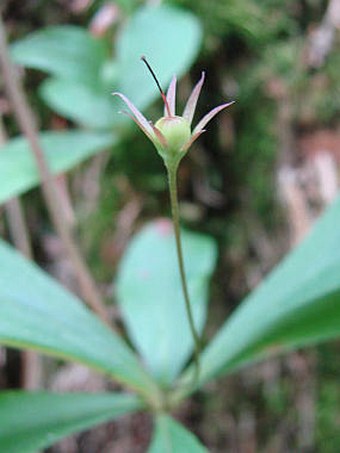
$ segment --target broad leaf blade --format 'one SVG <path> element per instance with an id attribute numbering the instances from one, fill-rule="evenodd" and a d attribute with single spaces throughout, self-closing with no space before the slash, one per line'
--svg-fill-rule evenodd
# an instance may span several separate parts
<path id="1" fill-rule="evenodd" d="M 117 101 L 111 96 L 112 88 L 97 90 L 86 84 L 63 79 L 49 78 L 40 86 L 40 92 L 43 99 L 50 108 L 59 114 L 84 126 L 97 129 L 108 129 L 114 126 L 118 126 L 124 119 L 126 123 L 126 116 L 118 114 L 120 108 Z M 70 103 L 70 99 L 75 100 Z"/>
<path id="2" fill-rule="evenodd" d="M 278 352 L 334 338 L 340 335 L 340 230 L 338 226 L 340 222 L 340 197 L 317 223 L 310 236 L 280 264 L 255 292 L 251 293 L 226 323 L 203 354 L 201 381 L 205 381 L 213 377 L 236 369 L 248 363 Z"/>
<path id="3" fill-rule="evenodd" d="M 44 132 L 39 135 L 42 148 L 43 148 L 49 167 L 54 174 L 62 173 L 72 168 L 89 157 L 113 145 L 116 141 L 115 135 L 75 131 L 70 131 L 68 132 Z M 36 165 L 29 145 L 26 139 L 19 137 L 9 141 L 0 148 L 0 203 L 21 194 L 39 184 L 40 179 Z"/>
<path id="4" fill-rule="evenodd" d="M 121 33 L 117 36 L 116 47 L 117 61 L 105 57 L 105 50 L 102 42 L 95 39 L 87 32 L 77 27 L 71 26 L 51 27 L 32 34 L 12 46 L 12 57 L 16 62 L 25 66 L 46 71 L 55 77 L 45 81 L 41 88 L 42 97 L 49 106 L 60 114 L 72 120 L 89 127 L 106 129 L 121 126 L 122 120 L 117 113 L 120 108 L 111 95 L 111 91 L 120 91 L 127 95 L 140 108 L 144 108 L 159 95 L 149 75 L 141 65 L 140 56 L 145 53 L 156 68 L 162 83 L 167 84 L 175 72 L 179 76 L 190 67 L 200 48 L 202 32 L 199 22 L 192 14 L 170 6 L 140 7 L 127 22 Z"/>
<path id="5" fill-rule="evenodd" d="M 161 415 L 157 417 L 155 431 L 148 453 L 208 453 L 208 451 L 191 432 L 185 429 L 184 427 L 169 416 L 165 415 Z"/>
<path id="6" fill-rule="evenodd" d="M 143 405 L 135 396 L 120 394 L 60 394 L 43 392 L 29 393 L 19 392 L 0 392 L 0 451 L 8 453 L 34 453 L 39 449 L 48 447 L 62 438 L 107 421 L 112 420 L 126 414 L 140 409 Z"/>
<path id="7" fill-rule="evenodd" d="M 100 73 L 106 57 L 106 50 L 103 42 L 95 38 L 83 28 L 74 26 L 66 25 L 68 26 L 56 26 L 37 31 L 11 45 L 11 55 L 13 60 L 17 63 L 23 66 L 40 70 L 45 71 L 61 78 L 85 83 L 94 86 L 98 86 Z"/>
<path id="8" fill-rule="evenodd" d="M 28 261 L 6 244 L 0 241 L 0 343 L 10 346 L 29 349 L 35 349 L 50 355 L 81 362 L 103 373 L 107 373 L 114 378 L 149 396 L 156 391 L 154 384 L 144 371 L 133 353 L 119 336 L 111 331 L 74 296 L 58 284 L 32 263 Z"/>
<path id="9" fill-rule="evenodd" d="M 140 62 L 140 56 L 145 53 L 155 67 L 162 83 L 166 86 L 174 73 L 181 75 L 189 68 L 198 52 L 201 42 L 201 28 L 196 18 L 191 14 L 169 6 L 142 7 L 128 20 L 126 25 L 118 36 L 116 42 L 117 52 L 117 59 L 114 65 L 114 76 L 111 84 L 106 81 L 100 89 L 85 83 L 80 83 L 76 80 L 55 78 L 46 80 L 41 88 L 41 96 L 49 106 L 60 114 L 72 120 L 89 127 L 106 129 L 113 126 L 117 128 L 121 126 L 124 117 L 118 115 L 118 111 L 122 109 L 121 104 L 111 97 L 111 91 L 119 91 L 125 94 L 141 109 L 149 105 L 159 94 L 147 72 Z M 112 61 L 102 67 L 102 75 L 104 80 L 105 69 L 112 65 Z M 157 46 L 155 46 L 155 36 L 157 36 Z M 70 98 L 75 100 L 70 104 Z"/>
<path id="10" fill-rule="evenodd" d="M 143 108 L 153 99 L 159 95 L 153 83 L 147 70 L 141 66 L 140 57 L 145 54 L 156 71 L 161 83 L 166 86 L 174 74 L 180 76 L 186 72 L 197 55 L 201 44 L 202 32 L 200 24 L 195 16 L 180 9 L 169 6 L 161 6 L 157 7 L 147 6 L 139 9 L 126 25 L 117 41 L 117 65 L 119 72 L 118 77 L 119 81 L 115 91 L 120 91 L 128 96 L 139 108 Z"/>
<path id="11" fill-rule="evenodd" d="M 177 375 L 189 357 L 193 349 L 193 342 L 188 323 L 178 269 L 175 242 L 172 226 L 168 220 L 161 220 L 152 223 L 137 234 L 130 244 L 121 264 L 117 282 L 118 301 L 130 336 L 153 375 L 164 384 L 169 384 Z M 214 242 L 211 238 L 198 234 L 182 230 L 183 249 L 187 278 L 193 313 L 197 329 L 201 332 L 205 323 L 208 298 L 209 280 L 213 271 L 216 259 L 216 247 Z"/>

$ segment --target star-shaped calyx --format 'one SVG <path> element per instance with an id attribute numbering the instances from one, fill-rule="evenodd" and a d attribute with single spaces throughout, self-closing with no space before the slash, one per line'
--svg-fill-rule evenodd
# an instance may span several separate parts
<path id="1" fill-rule="evenodd" d="M 166 96 L 163 91 L 154 73 L 146 59 L 143 56 L 142 59 L 150 71 L 161 93 L 164 103 L 164 116 L 157 120 L 155 124 L 147 120 L 139 110 L 124 94 L 117 92 L 113 93 L 113 95 L 119 96 L 129 108 L 130 112 L 125 112 L 140 128 L 152 142 L 163 159 L 166 166 L 177 166 L 182 158 L 196 139 L 205 131 L 205 127 L 212 118 L 219 112 L 233 104 L 234 101 L 222 104 L 214 108 L 204 116 L 191 131 L 191 126 L 197 103 L 205 78 L 205 74 L 203 71 L 200 79 L 192 91 L 185 106 L 182 116 L 176 115 L 175 111 L 176 95 L 176 87 L 177 81 L 176 76 L 172 77 Z"/>

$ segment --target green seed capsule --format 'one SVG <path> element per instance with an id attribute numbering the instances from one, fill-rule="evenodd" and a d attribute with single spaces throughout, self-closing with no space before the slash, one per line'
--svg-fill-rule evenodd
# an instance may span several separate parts
<path id="1" fill-rule="evenodd" d="M 179 153 L 184 145 L 190 140 L 191 134 L 189 122 L 185 118 L 178 116 L 174 116 L 170 117 L 162 117 L 156 122 L 155 126 L 163 135 L 166 140 L 167 144 L 167 148 L 170 153 Z"/>

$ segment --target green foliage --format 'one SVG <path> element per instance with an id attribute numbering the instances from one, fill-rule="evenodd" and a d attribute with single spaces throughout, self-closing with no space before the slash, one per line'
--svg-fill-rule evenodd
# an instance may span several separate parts
<path id="1" fill-rule="evenodd" d="M 93 426 L 116 418 L 141 408 L 141 403 L 135 396 L 120 394 L 57 394 L 41 392 L 34 393 L 16 392 L 1 392 L 0 397 L 0 443 L 1 451 L 8 453 L 34 453 L 39 449 L 48 447 L 62 438 L 69 435 Z"/>
<path id="2" fill-rule="evenodd" d="M 207 449 L 201 445 L 191 432 L 187 431 L 184 427 L 169 416 L 165 415 L 159 415 L 156 419 L 156 426 L 154 435 L 148 453 L 207 453 Z"/>
<path id="3" fill-rule="evenodd" d="M 63 173 L 71 169 L 89 157 L 112 146 L 116 141 L 115 136 L 111 134 L 76 131 L 69 131 L 67 132 L 44 132 L 39 135 L 41 145 L 46 159 L 51 171 L 55 174 Z M 37 167 L 29 144 L 26 139 L 21 137 L 10 140 L 0 148 L 0 203 L 23 193 L 41 183 Z"/>
<path id="4" fill-rule="evenodd" d="M 25 67 L 41 70 L 64 80 L 74 81 L 95 87 L 97 87 L 100 79 L 101 71 L 106 59 L 108 53 L 103 41 L 96 39 L 84 29 L 80 27 L 66 25 L 50 27 L 33 33 L 22 40 L 15 43 L 11 46 L 11 54 L 13 61 Z"/>
<path id="5" fill-rule="evenodd" d="M 55 78 L 49 78 L 41 84 L 39 91 L 43 99 L 49 107 L 60 115 L 75 122 L 87 127 L 97 129 L 109 129 L 114 126 L 118 127 L 125 123 L 125 117 L 117 114 L 118 110 L 118 106 L 112 97 L 109 89 L 93 89 L 91 86 L 79 83 L 75 80 L 67 80 Z"/>
<path id="6" fill-rule="evenodd" d="M 339 198 L 318 223 L 312 233 L 297 249 L 292 252 L 254 292 L 250 294 L 221 329 L 203 354 L 201 379 L 202 383 L 216 376 L 233 371 L 245 365 L 270 355 L 333 338 L 340 334 L 340 282 L 338 276 L 340 265 L 340 254 L 338 253 L 339 231 L 333 226 L 338 224 L 340 217 L 340 200 Z"/>
<path id="7" fill-rule="evenodd" d="M 151 223 L 145 228 L 132 240 L 126 253 L 123 258 L 117 280 L 117 297 L 129 335 L 153 375 L 162 384 L 169 385 L 177 375 L 193 351 L 193 340 L 190 332 L 182 293 L 175 249 L 175 239 L 171 225 L 166 219 Z M 206 318 L 208 297 L 209 281 L 216 262 L 216 246 L 211 238 L 183 230 L 182 235 L 185 264 L 194 317 L 198 331 L 202 332 Z"/>
<path id="8" fill-rule="evenodd" d="M 141 7 L 129 19 L 120 32 L 115 43 L 116 59 L 109 59 L 106 55 L 104 43 L 95 39 L 86 31 L 78 27 L 63 26 L 48 28 L 34 33 L 13 45 L 12 54 L 16 62 L 25 66 L 46 71 L 54 77 L 43 82 L 40 92 L 45 102 L 55 111 L 65 117 L 88 127 L 109 129 L 114 126 L 121 127 L 122 119 L 118 114 L 117 101 L 111 98 L 111 92 L 120 91 L 128 95 L 139 108 L 144 108 L 159 95 L 147 72 L 142 70 L 140 60 L 141 54 L 146 54 L 154 66 L 160 68 L 159 75 L 161 83 L 168 84 L 173 74 L 182 75 L 191 65 L 199 50 L 201 42 L 201 29 L 198 20 L 190 13 L 169 6 Z M 65 58 L 61 55 L 64 48 L 68 49 Z"/>
<path id="9" fill-rule="evenodd" d="M 323 218 L 308 239 L 282 263 L 274 273 L 252 294 L 245 301 L 228 321 L 205 351 L 202 358 L 201 383 L 207 380 L 274 353 L 335 337 L 340 332 L 339 317 L 339 281 L 337 277 L 340 264 L 339 254 L 334 253 L 339 238 L 334 225 L 338 224 L 340 213 L 340 199 Z M 109 374 L 135 388 L 149 399 L 156 389 L 139 367 L 131 353 L 118 337 L 109 332 L 70 295 L 8 248 L 2 245 L 0 250 L 1 270 L 0 338 L 2 343 L 22 347 L 34 347 L 46 353 L 80 361 Z M 119 298 L 131 338 L 157 373 L 164 370 L 164 362 L 159 369 L 157 356 L 149 349 L 144 352 L 145 345 L 159 346 L 160 337 L 154 329 L 159 326 L 162 317 L 169 323 L 173 315 L 173 305 L 180 296 L 179 283 L 172 275 L 174 257 L 169 250 L 171 236 L 167 236 L 163 244 L 157 239 L 153 227 L 142 232 L 128 253 L 120 278 Z M 191 286 L 201 294 L 205 292 L 206 279 L 203 275 L 209 275 L 215 254 L 208 241 L 205 245 L 208 260 L 187 245 L 192 262 L 188 268 Z M 167 429 L 174 438 L 182 436 L 164 421 L 157 428 L 153 448 Z M 168 302 L 158 312 L 161 291 L 171 293 L 175 287 L 171 311 Z M 179 331 L 170 326 L 174 341 L 179 338 Z M 164 284 L 162 265 L 170 268 Z M 183 316 L 174 317 L 174 322 L 183 321 Z M 197 283 L 190 279 L 197 271 Z M 17 275 L 21 275 L 21 286 L 17 285 Z M 177 344 L 170 356 L 176 356 Z M 192 236 L 191 240 L 194 245 L 198 238 Z M 146 284 L 138 286 L 138 278 Z M 151 255 L 145 255 L 151 249 L 155 252 Z M 157 248 L 162 259 L 157 259 Z M 25 296 L 20 290 L 25 286 Z"/>
<path id="10" fill-rule="evenodd" d="M 141 70 L 140 56 L 146 55 L 153 67 L 157 68 L 157 75 L 162 85 L 167 86 L 171 78 L 175 74 L 179 76 L 183 75 L 193 62 L 200 48 L 202 35 L 200 24 L 196 17 L 190 13 L 183 10 L 168 6 L 156 7 L 148 7 L 142 8 L 130 19 L 118 37 L 116 44 L 118 75 L 117 85 L 114 90 L 126 94 L 139 109 L 145 108 L 155 97 L 159 97 L 158 93 L 150 79 L 150 74 L 145 70 Z"/>
<path id="11" fill-rule="evenodd" d="M 226 2 L 223 0 L 215 0 L 213 4 L 202 0 L 198 0 L 194 2 L 190 0 L 172 0 L 172 3 L 191 7 L 202 19 L 204 27 L 206 31 L 206 36 L 211 39 L 213 35 L 215 39 L 219 39 L 223 36 L 230 35 L 233 33 L 238 33 L 250 42 L 260 40 L 267 30 L 263 28 L 263 13 L 257 4 L 252 0 L 247 0 L 240 2 L 236 0 L 230 0 Z"/>
<path id="12" fill-rule="evenodd" d="M 339 424 L 340 416 L 339 411 L 340 399 L 340 395 L 338 381 L 338 370 L 336 370 L 336 380 L 329 379 L 325 379 L 319 385 L 317 408 L 316 412 L 317 418 L 317 422 L 316 441 L 324 453 L 331 453 L 337 451 L 340 439 L 339 431 L 340 423 Z"/>
<path id="13" fill-rule="evenodd" d="M 274 101 L 281 102 L 269 89 L 273 80 L 292 101 L 292 116 L 298 132 L 299 124 L 333 121 L 339 109 L 338 96 L 339 57 L 331 51 L 324 67 L 309 71 L 303 58 L 308 30 L 301 40 L 301 32 L 310 26 L 304 12 L 315 20 L 321 17 L 323 1 L 302 2 L 298 9 L 294 0 L 287 1 L 284 8 L 279 0 L 216 1 L 213 6 L 204 0 L 173 0 L 169 3 L 188 7 L 200 17 L 200 21 L 191 13 L 171 5 L 138 8 L 139 0 L 118 0 L 125 12 L 135 11 L 115 31 L 114 58 L 107 39 L 95 39 L 84 28 L 73 26 L 48 27 L 12 45 L 12 56 L 18 64 L 48 73 L 38 90 L 47 105 L 66 118 L 93 129 L 115 130 L 115 134 L 82 132 L 41 133 L 41 142 L 51 169 L 55 174 L 69 170 L 88 157 L 118 142 L 127 123 L 117 112 L 120 104 L 109 95 L 114 90 L 125 92 L 142 110 L 159 94 L 139 60 L 145 53 L 156 70 L 162 85 L 166 86 L 173 74 L 184 75 L 198 56 L 202 39 L 201 22 L 205 30 L 204 43 L 206 62 L 216 68 L 217 91 L 211 76 L 207 104 L 212 96 L 236 98 L 236 147 L 229 159 L 233 201 L 245 190 L 258 212 L 267 217 L 272 196 L 271 181 L 265 174 L 271 173 L 278 144 L 272 128 L 276 122 Z M 164 413 L 191 390 L 193 367 L 189 365 L 182 378 L 173 383 L 192 353 L 192 341 L 188 331 L 174 254 L 173 237 L 152 224 L 133 239 L 122 261 L 117 281 L 117 299 L 129 337 L 149 370 L 144 370 L 138 358 L 119 335 L 109 330 L 75 298 L 34 266 L 4 244 L 0 242 L 0 344 L 27 349 L 37 349 L 48 355 L 81 362 L 132 388 L 143 399 L 125 395 L 69 395 L 13 393 L 0 393 L 0 451 L 26 453 L 50 445 L 61 437 L 146 406 L 155 412 L 156 426 L 149 452 L 206 452 L 193 435 Z M 277 353 L 337 337 L 340 333 L 339 233 L 340 205 L 339 199 L 320 222 L 307 240 L 296 250 L 240 305 L 203 353 L 200 384 Z M 217 257 L 212 239 L 186 231 L 184 235 L 184 252 L 194 313 L 200 331 L 205 323 L 209 281 Z M 26 140 L 19 138 L 8 142 L 0 151 L 0 202 L 5 201 L 39 184 L 39 177 Z M 155 151 L 143 154 L 140 140 L 131 140 L 115 157 L 115 164 L 122 162 L 130 183 L 143 182 L 145 186 L 163 190 L 166 181 L 159 179 L 160 164 L 149 162 Z M 320 391 L 317 440 L 325 451 L 337 451 L 338 440 L 331 435 L 336 432 L 338 411 L 333 409 L 340 397 L 333 383 L 327 381 Z M 286 403 L 284 392 L 277 392 L 268 405 L 279 415 Z M 228 223 L 221 221 L 221 230 L 233 230 L 231 241 L 241 236 L 239 224 L 232 225 L 228 210 Z M 208 139 L 209 157 L 218 155 L 218 141 Z M 216 164 L 216 180 L 224 179 L 225 166 Z M 150 215 L 152 201 L 147 200 L 146 209 Z M 208 229 L 214 221 L 209 210 Z M 151 181 L 148 173 L 155 168 Z"/>
<path id="14" fill-rule="evenodd" d="M 323 126 L 329 127 L 329 124 L 336 121 L 340 113 L 340 92 L 338 76 L 340 69 L 340 57 L 338 52 L 334 52 L 327 60 L 324 67 L 320 68 L 315 74 L 314 77 L 307 79 L 301 89 L 302 92 L 305 99 L 305 103 L 301 109 L 303 113 L 307 113 L 314 123 L 319 123 Z"/>
<path id="15" fill-rule="evenodd" d="M 95 316 L 81 304 L 79 300 L 18 253 L 4 243 L 0 241 L 0 343 L 15 347 L 36 349 L 46 354 L 80 362 L 86 364 L 123 382 L 145 394 L 155 391 L 155 386 L 144 371 L 133 353 L 119 336 L 107 327 Z"/>

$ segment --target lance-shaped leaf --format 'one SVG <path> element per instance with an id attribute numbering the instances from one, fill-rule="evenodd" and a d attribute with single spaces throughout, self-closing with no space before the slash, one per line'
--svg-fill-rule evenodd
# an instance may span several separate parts
<path id="1" fill-rule="evenodd" d="M 170 383 L 177 375 L 193 351 L 193 342 L 188 322 L 178 268 L 174 235 L 170 220 L 160 220 L 150 224 L 138 233 L 130 244 L 121 264 L 117 282 L 117 290 L 118 300 L 130 337 L 154 376 L 165 385 Z M 185 265 L 192 308 L 197 330 L 202 331 L 206 318 L 210 278 L 216 262 L 216 245 L 210 237 L 183 230 L 182 235 Z"/>
<path id="2" fill-rule="evenodd" d="M 157 397 L 157 389 L 142 367 L 134 354 L 121 338 L 107 327 L 94 315 L 75 297 L 32 263 L 23 258 L 20 254 L 3 242 L 0 242 L 0 343 L 10 346 L 38 350 L 46 354 L 80 362 L 109 375 L 137 390 L 148 397 Z"/>
<path id="3" fill-rule="evenodd" d="M 116 141 L 115 135 L 109 134 L 105 134 L 76 131 L 70 131 L 68 132 L 44 132 L 39 135 L 41 145 L 51 171 L 55 174 L 62 173 L 72 168 L 89 157 L 112 146 Z M 29 145 L 25 138 L 20 137 L 10 140 L 0 148 L 0 203 L 1 203 L 34 187 L 40 183 L 39 173 Z"/>
<path id="4" fill-rule="evenodd" d="M 208 451 L 199 441 L 195 436 L 182 425 L 169 416 L 164 415 L 157 416 L 155 430 L 148 453 L 208 453 Z"/>
<path id="5" fill-rule="evenodd" d="M 0 451 L 5 453 L 35 453 L 40 449 L 48 447 L 62 438 L 107 421 L 113 420 L 128 413 L 138 410 L 142 407 L 142 403 L 134 395 L 114 394 L 81 394 L 77 393 L 67 394 L 60 394 L 44 392 L 30 393 L 18 391 L 14 392 L 0 392 Z"/>
<path id="6" fill-rule="evenodd" d="M 203 354 L 201 364 L 201 382 L 236 369 L 247 364 L 271 355 L 340 336 L 340 215 L 340 197 L 327 211 L 317 223 L 308 238 L 289 255 L 254 292 L 250 294 L 221 329 Z"/>

